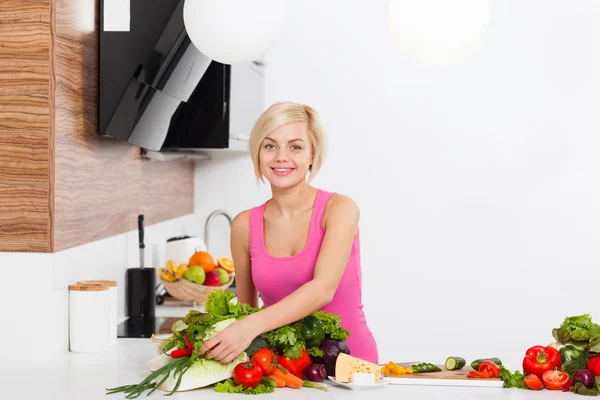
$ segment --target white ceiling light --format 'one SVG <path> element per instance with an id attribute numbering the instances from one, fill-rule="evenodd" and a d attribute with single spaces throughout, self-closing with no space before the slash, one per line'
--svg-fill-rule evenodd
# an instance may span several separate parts
<path id="1" fill-rule="evenodd" d="M 478 46 L 483 39 L 486 32 L 490 17 L 490 5 L 489 0 L 390 0 L 389 7 L 389 29 L 395 43 L 410 56 L 419 61 L 437 65 L 447 65 L 458 61 L 466 56 Z"/>
<path id="2" fill-rule="evenodd" d="M 185 27 L 189 37 L 198 50 L 208 57 L 224 64 L 233 64 L 254 61 L 261 58 L 276 38 L 283 24 L 285 10 L 283 0 L 185 0 L 183 14 Z"/>

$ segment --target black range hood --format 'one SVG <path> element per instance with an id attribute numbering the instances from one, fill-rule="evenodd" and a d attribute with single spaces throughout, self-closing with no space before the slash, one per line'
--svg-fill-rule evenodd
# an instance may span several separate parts
<path id="1" fill-rule="evenodd" d="M 232 66 L 209 59 L 192 44 L 185 29 L 183 17 L 183 0 L 130 0 L 130 29 L 126 31 L 104 31 L 103 24 L 104 0 L 100 0 L 99 75 L 99 131 L 101 135 L 115 137 L 142 148 L 142 152 L 191 152 L 214 149 L 246 149 L 247 143 L 248 127 L 262 110 L 262 63 L 255 62 L 243 67 L 255 71 L 253 75 L 243 74 L 247 78 L 259 80 L 258 90 L 245 91 L 236 105 L 247 120 L 244 127 L 232 133 L 230 113 Z M 248 113 L 245 105 L 255 108 Z M 258 88 L 254 81 L 249 87 Z"/>

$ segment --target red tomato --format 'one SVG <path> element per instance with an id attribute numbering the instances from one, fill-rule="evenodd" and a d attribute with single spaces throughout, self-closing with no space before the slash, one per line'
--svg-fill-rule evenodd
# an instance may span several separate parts
<path id="1" fill-rule="evenodd" d="M 478 368 L 478 372 L 482 372 L 487 374 L 491 377 L 498 377 L 500 372 L 500 367 L 495 363 L 491 361 L 487 360 L 483 362 L 482 362 Z"/>
<path id="2" fill-rule="evenodd" d="M 568 373 L 558 370 L 550 370 L 543 373 L 542 378 L 543 383 L 548 389 L 553 390 L 560 390 L 564 388 L 570 379 L 570 375 Z"/>
<path id="3" fill-rule="evenodd" d="M 251 361 L 245 361 L 247 362 L 242 362 L 236 365 L 233 372 L 233 379 L 236 384 L 244 386 L 245 388 L 250 387 L 255 388 L 260 382 L 263 376 L 260 367 Z"/>
<path id="4" fill-rule="evenodd" d="M 598 355 L 593 357 L 589 360 L 587 365 L 587 369 L 594 373 L 595 376 L 600 376 L 600 355 Z"/>
<path id="5" fill-rule="evenodd" d="M 533 390 L 539 390 L 543 388 L 544 386 L 542 382 L 537 375 L 533 374 L 529 374 L 524 380 L 525 385 L 530 389 Z"/>
<path id="6" fill-rule="evenodd" d="M 252 361 L 260 367 L 263 374 L 267 376 L 272 374 L 277 365 L 276 357 L 271 349 L 263 348 L 258 350 L 254 353 L 252 357 Z"/>

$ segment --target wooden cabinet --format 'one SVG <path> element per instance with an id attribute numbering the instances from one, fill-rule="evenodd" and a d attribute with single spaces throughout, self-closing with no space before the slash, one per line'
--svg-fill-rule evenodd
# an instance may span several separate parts
<path id="1" fill-rule="evenodd" d="M 0 251 L 23 252 L 55 252 L 135 229 L 138 214 L 144 214 L 148 225 L 180 216 L 193 213 L 194 164 L 189 161 L 155 162 L 141 158 L 139 148 L 114 139 L 99 136 L 97 127 L 98 59 L 98 23 L 97 0 L 1 0 L 0 10 Z"/>

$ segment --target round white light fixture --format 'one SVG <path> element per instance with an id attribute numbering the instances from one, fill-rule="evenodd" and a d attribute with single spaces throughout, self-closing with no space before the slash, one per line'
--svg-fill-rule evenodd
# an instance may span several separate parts
<path id="1" fill-rule="evenodd" d="M 459 61 L 470 53 L 480 44 L 484 37 L 489 23 L 491 10 L 489 0 L 390 0 L 389 7 L 389 29 L 394 41 L 403 51 L 416 60 L 430 64 L 441 65 L 446 65 Z"/>
<path id="2" fill-rule="evenodd" d="M 230 64 L 250 62 L 260 59 L 277 37 L 283 24 L 285 11 L 283 0 L 185 0 L 183 14 L 185 28 L 192 43 L 207 57 L 224 64 Z"/>

